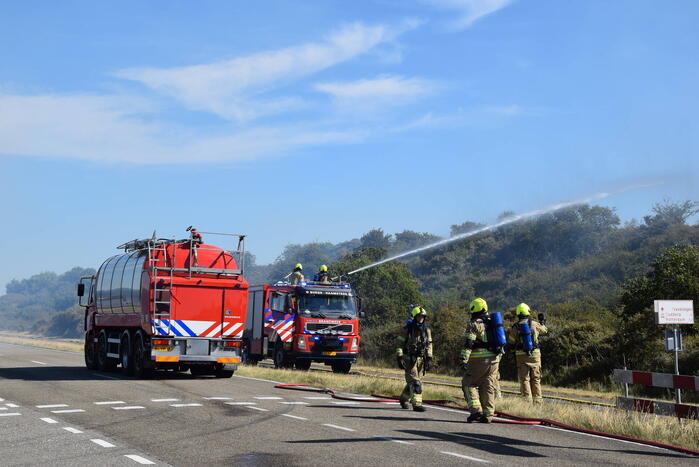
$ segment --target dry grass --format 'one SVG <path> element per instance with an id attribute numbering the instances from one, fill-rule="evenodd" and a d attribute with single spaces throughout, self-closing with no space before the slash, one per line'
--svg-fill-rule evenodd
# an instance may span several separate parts
<path id="1" fill-rule="evenodd" d="M 497 402 L 495 409 L 525 417 L 548 418 L 569 425 L 685 447 L 690 449 L 699 450 L 699 421 L 684 420 L 680 421 L 673 418 L 612 409 L 600 408 L 555 402 L 545 402 L 543 406 L 534 406 L 516 397 L 505 397 Z M 308 372 L 289 370 L 278 370 L 261 367 L 241 366 L 237 373 L 241 375 L 293 383 L 305 383 L 318 387 L 360 394 L 399 395 L 404 385 L 404 381 L 367 376 L 344 375 L 322 372 Z M 465 402 L 460 388 L 426 385 L 424 389 L 423 398 L 427 400 L 446 400 L 457 406 L 464 406 Z"/>
<path id="2" fill-rule="evenodd" d="M 542 385 L 542 390 L 546 393 L 567 396 L 572 396 L 587 397 L 601 400 L 614 401 L 616 397 L 617 393 L 613 392 L 605 392 L 586 389 L 570 388 L 545 385 Z M 360 365 L 354 365 L 353 369 L 370 374 L 384 374 L 402 378 L 403 374 L 402 370 L 394 368 L 388 368 Z M 430 373 L 425 380 L 445 381 L 454 384 L 461 385 L 461 377 L 459 377 L 443 374 Z M 519 385 L 518 381 L 501 380 L 501 389 L 510 391 L 519 392 Z"/>
<path id="3" fill-rule="evenodd" d="M 7 331 L 0 331 L 0 342 L 12 344 L 28 345 L 43 348 L 83 353 L 83 347 L 82 340 L 78 339 L 55 339 L 39 336 L 35 336 L 30 334 Z"/>

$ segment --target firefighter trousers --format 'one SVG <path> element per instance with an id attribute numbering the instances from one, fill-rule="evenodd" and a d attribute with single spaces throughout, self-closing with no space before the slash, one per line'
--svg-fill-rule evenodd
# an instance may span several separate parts
<path id="1" fill-rule="evenodd" d="M 541 389 L 541 354 L 532 355 L 518 354 L 516 357 L 517 368 L 520 385 L 520 395 L 524 398 L 535 403 L 542 403 L 543 399 Z"/>
<path id="2" fill-rule="evenodd" d="M 462 380 L 462 389 L 469 408 L 472 413 L 477 413 L 481 412 L 489 419 L 493 418 L 495 411 L 495 396 L 496 376 L 498 371 L 500 356 L 493 357 L 482 357 L 470 358 L 467 363 Z"/>
<path id="3" fill-rule="evenodd" d="M 404 402 L 409 402 L 414 406 L 418 406 L 422 405 L 422 387 L 421 378 L 424 374 L 424 359 L 421 357 L 406 356 L 405 361 L 406 368 L 405 371 L 405 376 L 406 384 L 400 396 L 400 400 Z"/>

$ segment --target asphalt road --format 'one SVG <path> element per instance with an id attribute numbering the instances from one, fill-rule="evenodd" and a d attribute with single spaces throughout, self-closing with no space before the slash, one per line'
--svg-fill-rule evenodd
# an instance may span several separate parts
<path id="1" fill-rule="evenodd" d="M 320 394 L 275 389 L 273 382 L 236 376 L 230 379 L 199 378 L 168 372 L 148 381 L 123 377 L 118 373 L 102 373 L 85 370 L 80 354 L 0 343 L 0 464 L 5 465 L 136 465 L 140 464 L 177 465 L 287 465 L 361 465 L 365 466 L 481 464 L 536 465 L 618 465 L 697 464 L 696 458 L 656 448 L 538 426 L 466 424 L 463 412 L 433 408 L 422 414 L 403 410 L 391 403 L 345 403 Z"/>

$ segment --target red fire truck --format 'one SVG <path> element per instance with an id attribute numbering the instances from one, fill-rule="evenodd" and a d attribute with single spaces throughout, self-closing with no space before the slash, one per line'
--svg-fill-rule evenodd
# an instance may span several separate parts
<path id="1" fill-rule="evenodd" d="M 244 259 L 244 235 L 209 233 L 237 237 L 238 250 L 229 251 L 203 243 L 201 232 L 189 227 L 190 237 L 184 240 L 156 239 L 134 240 L 118 246 L 125 251 L 104 261 L 95 276 L 83 277 L 78 285 L 79 304 L 85 307 L 85 362 L 88 369 L 113 370 L 120 364 L 125 374 L 143 377 L 155 369 L 189 370 L 196 375 L 210 374 L 219 377 L 230 377 L 240 362 L 240 352 L 247 308 L 247 283 L 243 275 L 243 265 L 239 268 L 233 255 Z"/>
<path id="2" fill-rule="evenodd" d="M 298 285 L 281 282 L 273 285 L 251 286 L 249 290 L 247 319 L 243 339 L 243 357 L 247 363 L 254 364 L 265 358 L 272 358 L 276 368 L 296 368 L 307 371 L 313 361 L 325 363 L 336 373 L 348 373 L 358 354 L 360 341 L 359 332 L 360 301 L 347 283 L 328 283 L 302 282 Z"/>

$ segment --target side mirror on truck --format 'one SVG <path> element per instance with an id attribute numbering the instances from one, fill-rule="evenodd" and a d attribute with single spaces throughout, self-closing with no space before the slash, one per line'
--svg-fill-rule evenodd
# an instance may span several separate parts
<path id="1" fill-rule="evenodd" d="M 84 283 L 80 283 L 78 284 L 77 285 L 77 296 L 80 297 L 84 297 L 85 287 Z"/>

